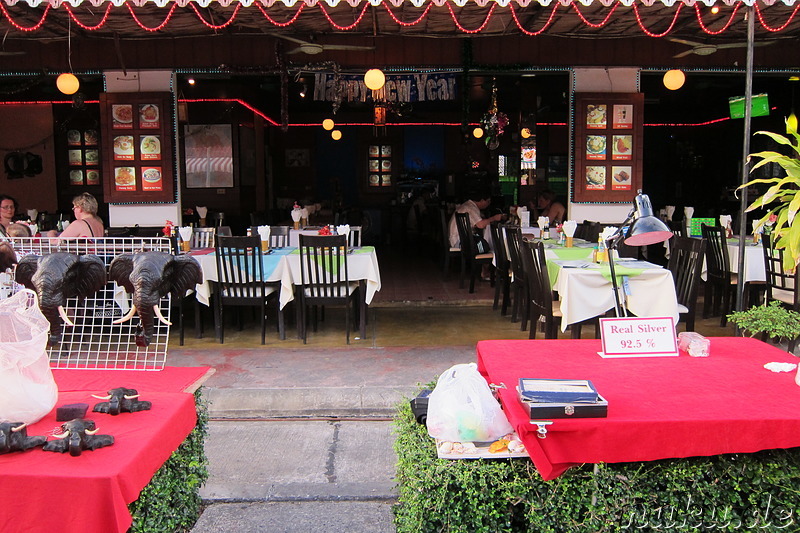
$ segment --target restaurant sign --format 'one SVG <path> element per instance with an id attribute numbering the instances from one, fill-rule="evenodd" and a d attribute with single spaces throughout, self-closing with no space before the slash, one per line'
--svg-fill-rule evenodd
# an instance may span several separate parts
<path id="1" fill-rule="evenodd" d="M 452 74 L 422 74 L 386 75 L 385 92 L 384 100 L 388 102 L 411 102 L 455 100 L 457 96 L 456 81 L 457 77 Z M 340 75 L 339 79 L 343 85 L 342 100 L 350 102 L 365 102 L 372 97 L 372 91 L 366 87 L 363 76 L 357 75 Z M 315 74 L 314 101 L 334 101 L 336 94 L 333 74 L 325 73 Z"/>

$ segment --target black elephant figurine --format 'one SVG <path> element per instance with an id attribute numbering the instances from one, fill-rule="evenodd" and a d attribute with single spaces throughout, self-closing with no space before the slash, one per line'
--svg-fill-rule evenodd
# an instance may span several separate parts
<path id="1" fill-rule="evenodd" d="M 47 440 L 47 436 L 33 436 L 29 437 L 27 434 L 26 424 L 22 422 L 2 422 L 0 425 L 0 455 L 17 451 L 24 451 L 34 447 L 43 445 Z"/>
<path id="2" fill-rule="evenodd" d="M 172 325 L 160 311 L 159 302 L 162 297 L 170 293 L 178 297 L 183 297 L 187 291 L 202 282 L 202 270 L 198 262 L 190 256 L 182 255 L 178 256 L 158 251 L 149 251 L 133 254 L 123 254 L 115 258 L 110 265 L 109 277 L 123 287 L 132 295 L 132 305 L 129 313 L 113 323 L 122 323 L 131 319 L 136 312 L 141 320 L 135 338 L 136 346 L 145 347 L 149 345 L 154 333 L 154 316 L 167 325 Z"/>
<path id="3" fill-rule="evenodd" d="M 102 259 L 92 255 L 79 256 L 73 253 L 55 252 L 44 256 L 28 255 L 19 260 L 16 270 L 16 282 L 38 293 L 40 310 L 50 323 L 49 345 L 56 345 L 61 341 L 62 320 L 71 327 L 75 324 L 67 317 L 64 307 L 68 298 L 75 297 L 83 299 L 102 289 L 107 283 L 106 269 Z"/>
<path id="4" fill-rule="evenodd" d="M 123 412 L 137 412 L 151 409 L 152 403 L 149 401 L 138 401 L 139 395 L 137 390 L 121 387 L 109 390 L 107 396 L 102 396 L 92 395 L 93 397 L 107 401 L 97 403 L 93 408 L 93 412 L 107 413 L 115 416 Z"/>
<path id="5" fill-rule="evenodd" d="M 57 440 L 49 441 L 44 446 L 42 450 L 63 453 L 69 451 L 71 456 L 80 456 L 83 450 L 94 450 L 102 447 L 111 446 L 114 442 L 114 437 L 111 435 L 95 435 L 99 430 L 96 426 L 94 421 L 86 419 L 75 419 L 61 425 L 63 433 L 54 435 Z"/>

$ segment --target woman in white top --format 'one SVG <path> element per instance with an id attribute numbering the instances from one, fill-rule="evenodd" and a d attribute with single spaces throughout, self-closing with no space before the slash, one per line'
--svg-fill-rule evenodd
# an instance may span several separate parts
<path id="1" fill-rule="evenodd" d="M 97 216 L 98 204 L 94 196 L 88 193 L 83 193 L 73 198 L 73 210 L 76 220 L 67 227 L 62 233 L 57 235 L 55 231 L 50 232 L 49 236 L 57 236 L 61 238 L 92 237 L 104 237 L 104 225 L 101 219 Z"/>

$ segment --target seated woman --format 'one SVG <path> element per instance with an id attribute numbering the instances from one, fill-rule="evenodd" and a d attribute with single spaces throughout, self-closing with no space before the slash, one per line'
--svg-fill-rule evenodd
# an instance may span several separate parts
<path id="1" fill-rule="evenodd" d="M 566 208 L 560 202 L 556 201 L 554 192 L 548 190 L 543 190 L 539 194 L 536 206 L 534 206 L 533 213 L 531 220 L 532 224 L 540 216 L 545 216 L 549 218 L 550 226 L 554 227 L 564 221 L 566 217 Z"/>
<path id="2" fill-rule="evenodd" d="M 47 236 L 54 237 L 58 237 L 62 239 L 81 237 L 104 237 L 104 226 L 102 220 L 97 216 L 98 204 L 94 196 L 88 193 L 83 193 L 73 198 L 73 212 L 77 220 L 70 224 L 64 231 L 59 234 L 53 230 Z"/>
<path id="3" fill-rule="evenodd" d="M 8 236 L 7 230 L 12 223 L 18 207 L 18 202 L 13 197 L 4 194 L 0 194 L 0 236 Z"/>

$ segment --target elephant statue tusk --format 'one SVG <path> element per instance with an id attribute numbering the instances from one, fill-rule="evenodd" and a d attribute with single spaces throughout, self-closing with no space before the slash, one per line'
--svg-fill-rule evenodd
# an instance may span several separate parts
<path id="1" fill-rule="evenodd" d="M 123 395 L 124 399 L 135 399 L 139 397 L 140 395 L 138 394 L 136 395 Z"/>
<path id="2" fill-rule="evenodd" d="M 68 317 L 63 307 L 64 306 L 59 305 L 57 309 L 59 315 L 66 324 L 70 326 L 74 326 L 74 324 Z"/>
<path id="3" fill-rule="evenodd" d="M 16 433 L 23 429 L 28 425 L 27 423 L 23 423 L 23 424 L 14 428 L 11 428 L 11 431 Z"/>
<path id="4" fill-rule="evenodd" d="M 107 400 L 108 400 L 112 398 L 112 395 L 103 396 L 93 395 L 91 396 L 98 399 Z"/>
<path id="5" fill-rule="evenodd" d="M 132 304 L 131 308 L 127 314 L 121 318 L 112 322 L 114 324 L 120 324 L 124 322 L 128 321 L 133 317 L 136 312 L 136 306 Z"/>
<path id="6" fill-rule="evenodd" d="M 92 435 L 96 434 L 99 430 L 99 428 L 94 429 L 96 430 L 90 430 L 86 429 L 85 432 L 88 435 Z"/>
<path id="7" fill-rule="evenodd" d="M 59 434 L 53 434 L 53 438 L 54 437 L 58 439 L 67 438 L 65 437 L 69 436 L 69 431 L 66 431 L 66 432 Z"/>
<path id="8" fill-rule="evenodd" d="M 153 307 L 155 314 L 161 322 L 168 326 L 172 326 L 171 322 L 166 319 L 161 312 L 159 307 L 156 303 Z"/>

